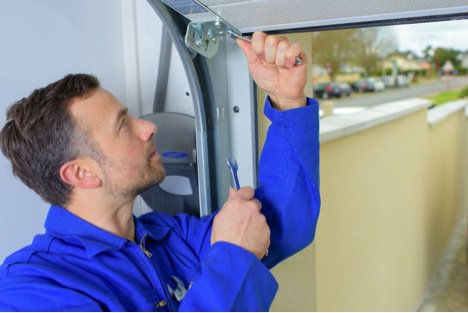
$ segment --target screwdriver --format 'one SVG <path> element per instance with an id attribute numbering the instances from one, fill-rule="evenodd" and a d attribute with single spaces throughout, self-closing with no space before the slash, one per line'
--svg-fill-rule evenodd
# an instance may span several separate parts
<path id="1" fill-rule="evenodd" d="M 251 43 L 251 39 L 247 37 L 245 37 L 235 32 L 231 29 L 227 29 L 226 33 L 230 38 L 237 39 Z M 300 57 L 296 57 L 295 61 L 295 65 L 302 65 L 302 60 Z"/>
<path id="2" fill-rule="evenodd" d="M 235 189 L 238 190 L 240 189 L 240 185 L 237 172 L 238 170 L 238 165 L 236 160 L 234 157 L 228 156 L 226 159 L 227 165 L 230 171 L 231 175 L 234 185 Z"/>

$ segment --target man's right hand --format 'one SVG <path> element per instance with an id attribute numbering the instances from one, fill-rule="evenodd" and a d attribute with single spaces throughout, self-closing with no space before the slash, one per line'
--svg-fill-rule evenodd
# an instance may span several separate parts
<path id="1" fill-rule="evenodd" d="M 233 189 L 230 190 L 229 197 L 221 210 L 214 219 L 213 223 L 211 239 L 211 244 L 220 241 L 228 242 L 239 246 L 255 254 L 259 260 L 264 257 L 270 244 L 270 229 L 267 223 L 264 215 L 260 212 L 261 204 L 258 200 L 254 198 L 254 190 L 249 187 L 243 187 L 237 191 Z"/>

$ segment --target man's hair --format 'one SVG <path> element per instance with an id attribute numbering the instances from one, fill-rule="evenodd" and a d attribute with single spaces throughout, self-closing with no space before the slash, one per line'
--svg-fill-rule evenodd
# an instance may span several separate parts
<path id="1" fill-rule="evenodd" d="M 50 204 L 65 206 L 70 200 L 72 188 L 61 180 L 60 169 L 63 164 L 76 158 L 86 149 L 87 137 L 84 130 L 79 128 L 69 109 L 74 100 L 78 98 L 82 99 L 91 95 L 100 85 L 96 77 L 85 74 L 71 74 L 45 87 L 34 90 L 31 95 L 16 102 L 7 110 L 7 121 L 0 133 L 0 147 L 4 155 L 12 162 L 12 172 Z"/>

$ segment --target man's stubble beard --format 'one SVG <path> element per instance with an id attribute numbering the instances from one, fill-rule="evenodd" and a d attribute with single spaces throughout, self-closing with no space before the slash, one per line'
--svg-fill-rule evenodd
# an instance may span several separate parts
<path id="1" fill-rule="evenodd" d="M 165 170 L 162 164 L 159 162 L 156 167 L 147 166 L 144 170 L 142 169 L 140 174 L 135 177 L 140 178 L 134 182 L 130 182 L 120 181 L 117 179 L 113 179 L 112 177 L 113 175 L 108 171 L 116 171 L 111 167 L 103 167 L 104 171 L 105 187 L 107 192 L 112 195 L 120 197 L 131 198 L 136 198 L 138 195 L 163 181 L 165 177 Z"/>
<path id="2" fill-rule="evenodd" d="M 159 159 L 156 165 L 152 166 L 150 158 L 148 159 L 145 167 L 141 169 L 139 175 L 135 176 L 141 179 L 132 184 L 124 179 L 117 179 L 114 174 L 117 173 L 125 172 L 126 168 L 126 164 L 118 164 L 104 154 L 100 149 L 93 147 L 91 157 L 99 164 L 103 171 L 103 181 L 106 191 L 110 194 L 117 197 L 132 198 L 136 198 L 139 194 L 160 183 L 163 181 L 166 175 L 164 167 Z"/>
<path id="3" fill-rule="evenodd" d="M 78 147 L 77 154 L 83 154 L 89 156 L 99 164 L 103 171 L 103 181 L 106 191 L 113 196 L 122 197 L 129 197 L 136 198 L 139 194 L 160 183 L 163 181 L 166 175 L 164 167 L 160 159 L 158 160 L 156 165 L 152 166 L 152 160 L 148 158 L 145 168 L 140 170 L 141 174 L 136 177 L 143 177 L 144 179 L 137 181 L 134 185 L 124 186 L 118 186 L 124 184 L 114 177 L 113 173 L 119 172 L 119 169 L 125 170 L 125 164 L 116 165 L 114 161 L 103 153 L 99 146 L 94 140 L 90 139 L 89 132 L 80 128 L 75 132 L 74 143 L 75 141 L 75 147 Z"/>

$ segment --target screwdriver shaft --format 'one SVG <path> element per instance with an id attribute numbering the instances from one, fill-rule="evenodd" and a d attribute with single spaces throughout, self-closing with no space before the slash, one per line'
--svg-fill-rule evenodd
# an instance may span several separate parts
<path id="1" fill-rule="evenodd" d="M 240 35 L 229 29 L 228 31 L 227 29 L 227 35 L 230 37 L 234 39 L 238 39 L 243 41 L 251 43 L 251 39 L 247 37 Z M 302 65 L 302 60 L 300 57 L 296 57 L 295 64 L 296 65 Z"/>

